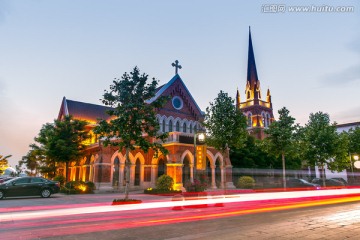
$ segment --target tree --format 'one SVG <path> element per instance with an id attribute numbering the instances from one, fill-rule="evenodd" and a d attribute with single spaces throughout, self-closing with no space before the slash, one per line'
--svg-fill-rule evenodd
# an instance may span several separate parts
<path id="1" fill-rule="evenodd" d="M 273 122 L 265 132 L 267 136 L 264 140 L 265 149 L 268 153 L 277 157 L 281 156 L 282 161 L 283 177 L 283 185 L 286 189 L 286 171 L 285 156 L 291 155 L 294 156 L 296 152 L 296 145 L 297 141 L 296 136 L 297 125 L 295 123 L 295 119 L 290 114 L 289 110 L 285 106 L 278 111 L 279 115 L 278 121 Z"/>
<path id="2" fill-rule="evenodd" d="M 360 127 L 356 127 L 355 129 L 350 129 L 348 133 L 349 135 L 349 153 L 351 154 L 355 154 L 359 155 L 360 153 Z"/>
<path id="3" fill-rule="evenodd" d="M 207 140 L 208 144 L 223 152 L 225 152 L 229 146 L 229 148 L 241 148 L 246 140 L 248 134 L 246 130 L 247 127 L 246 118 L 234 105 L 234 100 L 226 93 L 221 90 L 214 102 L 210 102 L 210 106 L 206 108 L 206 112 L 205 119 L 203 124 L 205 127 L 209 136 Z"/>
<path id="4" fill-rule="evenodd" d="M 106 112 L 113 118 L 108 122 L 102 119 L 93 132 L 100 135 L 103 140 L 104 146 L 110 145 L 118 147 L 121 152 L 124 148 L 126 152 L 126 176 L 125 199 L 128 199 L 130 173 L 130 166 L 129 153 L 137 147 L 147 153 L 149 149 L 153 149 L 156 158 L 159 151 L 167 155 L 167 151 L 158 140 L 164 142 L 168 135 L 167 133 L 160 133 L 160 127 L 156 117 L 156 109 L 162 107 L 168 99 L 167 97 L 161 97 L 152 99 L 155 95 L 158 82 L 154 77 L 148 84 L 148 75 L 144 73 L 142 75 L 136 66 L 130 74 L 125 72 L 120 79 L 115 79 L 110 86 L 110 90 L 105 90 L 102 101 L 105 105 L 114 108 Z"/>
<path id="5" fill-rule="evenodd" d="M 19 167 L 23 166 L 24 164 L 26 168 L 30 170 L 30 175 L 32 175 L 36 176 L 39 170 L 41 170 L 41 166 L 43 165 L 44 161 L 45 158 L 43 149 L 39 147 L 39 146 L 35 144 L 31 144 L 29 147 L 31 148 L 28 153 L 24 156 L 23 155 L 22 160 L 19 161 Z M 43 173 L 47 174 L 48 172 L 44 171 L 46 172 L 40 171 Z"/>
<path id="6" fill-rule="evenodd" d="M 8 155 L 6 156 L 0 155 L 0 174 L 4 173 L 2 172 L 5 171 L 8 166 L 8 158 L 9 158 L 13 155 Z"/>
<path id="7" fill-rule="evenodd" d="M 307 124 L 305 125 L 303 137 L 303 145 L 302 154 L 304 159 L 312 166 L 318 165 L 322 170 L 323 185 L 325 186 L 325 164 L 331 171 L 340 171 L 345 169 L 346 164 L 348 167 L 348 146 L 345 134 L 339 135 L 336 130 L 336 123 L 331 124 L 329 115 L 326 113 L 318 112 L 316 113 L 311 113 Z"/>
<path id="8" fill-rule="evenodd" d="M 69 162 L 78 160 L 85 155 L 83 150 L 87 147 L 84 143 L 90 136 L 85 128 L 88 122 L 84 121 L 75 119 L 71 116 L 66 116 L 61 120 L 54 120 L 53 124 L 48 123 L 44 125 L 40 131 L 39 135 L 35 139 L 36 142 L 40 144 L 37 153 L 45 156 L 45 160 L 49 163 L 45 168 L 51 168 L 47 170 L 54 169 L 56 163 L 65 163 L 65 167 L 66 181 L 68 181 L 68 166 Z"/>

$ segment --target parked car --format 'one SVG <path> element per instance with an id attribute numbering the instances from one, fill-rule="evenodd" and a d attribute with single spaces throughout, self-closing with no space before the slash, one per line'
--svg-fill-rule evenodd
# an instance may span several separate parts
<path id="1" fill-rule="evenodd" d="M 51 194 L 58 193 L 60 189 L 60 185 L 59 182 L 50 180 L 40 177 L 18 177 L 9 180 L 0 184 L 0 199 L 3 199 L 5 197 L 29 196 L 40 196 L 44 198 L 47 198 L 51 196 Z"/>
<path id="2" fill-rule="evenodd" d="M 346 185 L 340 181 L 333 179 L 325 179 L 325 186 L 328 187 L 343 187 Z M 323 185 L 323 179 L 318 178 L 314 178 L 312 181 L 312 183 L 321 185 L 322 187 Z"/>
<path id="3" fill-rule="evenodd" d="M 309 189 L 320 189 L 320 185 L 312 183 L 309 182 L 303 179 L 302 179 L 292 178 L 294 179 L 289 179 L 286 184 L 288 188 L 292 188 Z"/>
<path id="4" fill-rule="evenodd" d="M 343 178 L 330 178 L 341 182 L 346 186 L 348 185 L 348 182 Z"/>

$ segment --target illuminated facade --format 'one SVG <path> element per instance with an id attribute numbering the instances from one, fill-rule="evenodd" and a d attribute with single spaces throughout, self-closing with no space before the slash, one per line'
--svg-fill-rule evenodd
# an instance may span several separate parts
<path id="1" fill-rule="evenodd" d="M 185 183 L 194 179 L 194 137 L 195 129 L 201 128 L 200 123 L 204 119 L 204 115 L 180 77 L 177 73 L 167 84 L 159 87 L 155 97 L 148 101 L 152 101 L 161 96 L 170 96 L 170 100 L 162 108 L 157 110 L 157 118 L 162 132 L 169 132 L 169 137 L 163 145 L 170 153 L 165 156 L 161 155 L 156 159 L 152 150 L 147 153 L 137 149 L 130 153 L 130 189 L 145 189 L 150 187 L 154 188 L 157 178 L 164 174 L 170 175 L 174 180 L 176 189 L 181 189 Z M 104 148 L 98 140 L 94 133 L 88 142 L 85 157 L 80 161 L 71 163 L 68 172 L 69 180 L 93 181 L 98 189 L 109 190 L 114 189 L 123 190 L 125 183 L 125 151 L 118 151 L 118 148 L 109 146 Z M 198 166 L 202 165 L 202 169 L 197 168 L 197 172 L 203 171 L 208 178 L 210 188 L 234 187 L 232 180 L 232 168 L 230 160 L 226 155 L 212 148 L 201 145 L 197 145 L 196 161 Z M 99 118 L 109 120 L 109 115 L 105 114 L 108 107 L 81 102 L 69 100 L 64 97 L 58 117 L 60 119 L 67 115 L 71 115 L 76 119 L 85 120 L 89 122 L 87 127 L 91 130 L 95 126 Z M 59 166 L 59 173 L 64 174 L 64 168 Z"/>
<path id="2" fill-rule="evenodd" d="M 261 93 L 260 82 L 258 78 L 255 60 L 250 29 L 249 30 L 249 40 L 248 57 L 247 80 L 246 84 L 244 101 L 242 103 L 241 100 L 239 90 L 237 90 L 236 99 L 236 107 L 242 111 L 247 118 L 248 122 L 248 129 L 249 133 L 259 139 L 263 139 L 265 136 L 264 129 L 266 129 L 274 120 L 270 90 L 268 88 L 265 102 L 261 97 Z"/>

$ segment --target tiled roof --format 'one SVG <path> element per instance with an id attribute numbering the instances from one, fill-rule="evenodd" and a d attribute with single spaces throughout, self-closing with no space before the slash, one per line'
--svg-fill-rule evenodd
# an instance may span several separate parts
<path id="1" fill-rule="evenodd" d="M 66 99 L 66 103 L 68 112 L 68 114 L 73 116 L 75 119 L 79 119 L 84 120 L 91 122 L 98 122 L 98 119 L 102 119 L 106 120 L 110 119 L 110 117 L 106 112 L 106 111 L 112 109 L 109 107 L 87 103 L 75 101 Z"/>

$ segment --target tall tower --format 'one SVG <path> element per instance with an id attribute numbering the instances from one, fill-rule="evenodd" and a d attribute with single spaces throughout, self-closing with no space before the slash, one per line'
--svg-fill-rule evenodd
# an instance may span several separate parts
<path id="1" fill-rule="evenodd" d="M 240 109 L 247 118 L 248 122 L 248 129 L 249 133 L 259 139 L 263 139 L 265 136 L 264 130 L 274 121 L 270 90 L 268 88 L 266 99 L 265 101 L 261 99 L 261 92 L 260 83 L 257 72 L 253 47 L 250 26 L 249 29 L 249 40 L 248 57 L 247 78 L 245 90 L 245 101 L 240 103 L 240 96 L 239 91 L 237 91 L 236 98 L 236 105 L 238 109 Z"/>

